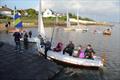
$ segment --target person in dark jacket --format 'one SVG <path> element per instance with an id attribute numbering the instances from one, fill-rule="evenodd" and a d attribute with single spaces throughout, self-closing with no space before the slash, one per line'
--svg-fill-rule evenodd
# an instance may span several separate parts
<path id="1" fill-rule="evenodd" d="M 49 41 L 48 40 L 45 44 L 45 52 L 44 50 L 45 55 L 45 59 L 47 59 L 47 54 L 48 50 L 51 50 L 51 42 Z"/>
<path id="2" fill-rule="evenodd" d="M 13 33 L 14 39 L 16 45 L 15 50 L 19 50 L 20 51 L 21 50 L 21 46 L 20 41 L 21 36 L 18 29 L 17 28 L 16 32 Z"/>
<path id="3" fill-rule="evenodd" d="M 9 20 L 8 23 L 9 28 L 11 24 Z"/>
<path id="4" fill-rule="evenodd" d="M 85 53 L 85 58 L 90 59 L 94 59 L 93 56 L 95 53 L 91 45 L 89 43 L 88 45 L 84 53 Z"/>
<path id="5" fill-rule="evenodd" d="M 29 36 L 31 39 L 32 33 L 32 31 L 29 31 Z"/>
<path id="6" fill-rule="evenodd" d="M 27 32 L 25 32 L 24 37 L 24 48 L 27 49 L 28 49 L 28 36 Z"/>
<path id="7" fill-rule="evenodd" d="M 74 50 L 74 45 L 71 40 L 68 45 L 64 48 L 63 53 L 64 55 L 65 53 L 66 51 L 71 57 Z"/>

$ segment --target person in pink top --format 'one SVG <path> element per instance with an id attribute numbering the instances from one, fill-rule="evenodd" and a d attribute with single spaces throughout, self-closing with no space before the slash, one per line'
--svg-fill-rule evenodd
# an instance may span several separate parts
<path id="1" fill-rule="evenodd" d="M 85 58 L 84 52 L 82 46 L 81 45 L 77 48 L 80 48 L 78 50 L 79 58 Z"/>

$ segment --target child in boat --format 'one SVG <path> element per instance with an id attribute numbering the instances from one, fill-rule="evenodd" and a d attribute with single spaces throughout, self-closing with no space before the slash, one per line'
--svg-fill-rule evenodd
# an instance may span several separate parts
<path id="1" fill-rule="evenodd" d="M 85 57 L 83 49 L 81 45 L 78 47 L 78 54 L 79 58 L 84 58 Z"/>
<path id="2" fill-rule="evenodd" d="M 95 53 L 91 45 L 89 43 L 88 45 L 84 53 L 85 53 L 85 58 L 90 59 L 94 59 L 93 56 Z"/>
<path id="3" fill-rule="evenodd" d="M 60 42 L 59 42 L 56 47 L 57 48 L 55 48 L 52 50 L 58 52 L 62 51 L 63 47 L 63 44 Z"/>

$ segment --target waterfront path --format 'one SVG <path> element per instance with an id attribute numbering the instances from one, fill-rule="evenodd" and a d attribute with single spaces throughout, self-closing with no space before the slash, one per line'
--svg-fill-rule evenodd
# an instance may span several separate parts
<path id="1" fill-rule="evenodd" d="M 27 51 L 24 50 L 22 53 L 20 53 L 14 50 L 14 47 L 8 44 L 4 43 L 1 43 L 0 41 L 0 80 L 51 80 L 62 68 L 54 63 L 45 59 L 43 58 L 45 57 L 38 56 L 37 51 L 35 52 L 29 50 Z"/>

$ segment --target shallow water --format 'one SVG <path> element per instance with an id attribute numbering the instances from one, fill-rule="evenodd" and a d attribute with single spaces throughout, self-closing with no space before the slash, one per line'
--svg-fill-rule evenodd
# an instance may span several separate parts
<path id="1" fill-rule="evenodd" d="M 112 28 L 112 35 L 110 36 L 105 36 L 101 33 L 100 32 L 110 27 L 105 27 L 97 26 L 87 27 L 90 29 L 86 32 L 82 32 L 76 31 L 78 32 L 73 31 L 67 32 L 65 31 L 61 28 L 54 28 L 54 34 L 52 42 L 53 47 L 54 46 L 59 42 L 63 42 L 64 43 L 64 47 L 69 41 L 73 41 L 73 43 L 77 46 L 81 44 L 84 47 L 86 47 L 87 44 L 91 43 L 94 49 L 95 49 L 96 55 L 103 56 L 101 55 L 105 55 L 106 64 L 105 65 L 103 68 L 104 69 L 96 70 L 83 68 L 79 68 L 65 67 L 63 71 L 53 79 L 56 80 L 120 80 L 119 73 L 120 75 L 120 57 L 119 59 L 120 53 L 120 24 L 115 24 Z M 10 44 L 14 45 L 13 37 L 10 37 L 13 35 L 11 34 L 0 33 L 0 41 L 8 42 Z M 52 32 L 53 32 L 53 28 L 47 28 L 46 31 L 46 35 L 48 40 L 51 40 Z M 33 29 L 28 29 L 28 31 L 31 30 L 33 31 L 33 36 L 36 36 L 37 34 L 37 29 L 35 28 L 31 28 Z M 95 29 L 99 31 L 98 33 L 93 33 L 93 32 Z"/>

